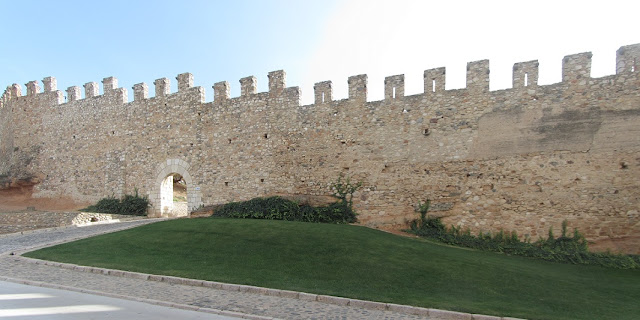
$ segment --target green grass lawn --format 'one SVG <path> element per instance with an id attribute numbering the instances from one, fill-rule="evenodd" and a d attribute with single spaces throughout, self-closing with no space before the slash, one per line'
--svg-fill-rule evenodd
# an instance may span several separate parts
<path id="1" fill-rule="evenodd" d="M 640 319 L 640 271 L 606 269 L 601 267 L 561 264 L 445 246 L 423 240 L 403 237 L 357 226 L 259 220 L 219 219 L 182 219 L 157 223 L 115 233 L 103 235 L 28 253 L 28 257 L 109 268 L 299 291 L 475 313 L 536 319 Z"/>

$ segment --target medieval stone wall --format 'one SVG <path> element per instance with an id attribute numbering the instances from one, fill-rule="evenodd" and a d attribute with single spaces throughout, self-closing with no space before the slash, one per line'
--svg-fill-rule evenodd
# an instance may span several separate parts
<path id="1" fill-rule="evenodd" d="M 315 84 L 315 104 L 300 106 L 300 88 L 286 86 L 283 70 L 269 73 L 269 92 L 257 93 L 255 76 L 240 79 L 241 96 L 231 98 L 227 81 L 214 84 L 214 102 L 206 102 L 203 88 L 194 86 L 192 74 L 177 75 L 177 92 L 171 93 L 171 81 L 166 78 L 155 80 L 155 96 L 150 99 L 146 83 L 135 84 L 131 103 L 126 89 L 118 87 L 114 77 L 103 79 L 103 94 L 99 94 L 97 83 L 84 84 L 84 99 L 78 86 L 66 89 L 66 101 L 51 77 L 43 79 L 44 93 L 36 81 L 28 83 L 26 96 L 18 85 L 10 86 L 2 97 L 0 116 L 0 173 L 10 177 L 20 167 L 39 179 L 33 193 L 37 197 L 70 196 L 80 201 L 95 201 L 106 196 L 138 192 L 148 195 L 153 205 L 149 215 L 162 215 L 162 181 L 175 172 L 185 179 L 189 208 L 276 194 L 329 195 L 329 186 L 342 173 L 364 182 L 364 188 L 356 194 L 355 204 L 361 223 L 372 226 L 400 226 L 417 216 L 413 209 L 418 202 L 432 199 L 432 214 L 442 216 L 445 222 L 478 231 L 514 230 L 535 240 L 553 227 L 557 232 L 563 219 L 582 230 L 591 241 L 624 240 L 624 251 L 637 251 L 640 243 L 640 74 L 637 70 L 640 44 L 618 49 L 616 75 L 595 79 L 590 77 L 591 53 L 583 53 L 564 57 L 561 83 L 539 86 L 537 60 L 514 64 L 512 89 L 489 92 L 489 62 L 485 60 L 467 63 L 467 88 L 445 91 L 446 69 L 440 68 L 424 71 L 424 93 L 405 97 L 403 74 L 385 78 L 385 99 L 367 102 L 367 75 L 349 77 L 349 98 L 333 101 L 331 81 Z"/>

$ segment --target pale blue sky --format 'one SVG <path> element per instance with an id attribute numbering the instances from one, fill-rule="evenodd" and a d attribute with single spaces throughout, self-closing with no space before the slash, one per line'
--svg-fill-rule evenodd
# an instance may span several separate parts
<path id="1" fill-rule="evenodd" d="M 536 59 L 540 61 L 540 84 L 560 82 L 561 60 L 564 55 L 588 51 L 594 52 L 592 73 L 594 77 L 614 74 L 615 50 L 622 45 L 640 43 L 640 34 L 634 14 L 640 8 L 636 1 L 545 1 L 528 2 L 508 1 L 418 1 L 336 0 L 148 1 L 45 1 L 41 0 L 27 1 L 0 0 L 2 35 L 0 39 L 0 87 L 16 83 L 24 86 L 26 82 L 52 76 L 57 77 L 59 90 L 112 76 L 118 78 L 120 87 L 126 87 L 131 101 L 133 83 L 146 82 L 153 97 L 153 80 L 163 77 L 171 78 L 173 93 L 177 90 L 176 75 L 185 72 L 194 73 L 195 85 L 206 88 L 206 102 L 214 99 L 211 87 L 217 81 L 228 81 L 232 87 L 231 96 L 239 96 L 239 78 L 251 75 L 258 77 L 258 91 L 267 91 L 267 72 L 281 69 L 287 71 L 287 85 L 302 87 L 304 104 L 312 103 L 313 83 L 326 80 L 334 81 L 334 99 L 347 98 L 347 76 L 363 73 L 369 74 L 369 101 L 382 99 L 384 77 L 402 73 L 406 75 L 407 94 L 421 93 L 424 69 L 447 66 L 447 89 L 464 87 L 466 62 L 490 58 L 491 68 L 491 90 L 511 87 L 511 66 L 516 62 Z"/>

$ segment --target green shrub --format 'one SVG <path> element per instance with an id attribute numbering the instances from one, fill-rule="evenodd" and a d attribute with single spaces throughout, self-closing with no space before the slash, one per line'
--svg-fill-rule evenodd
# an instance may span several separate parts
<path id="1" fill-rule="evenodd" d="M 222 206 L 215 211 L 212 217 L 245 218 L 248 219 L 262 219 L 313 222 L 328 223 L 352 223 L 356 221 L 356 215 L 347 203 L 340 201 L 331 204 L 327 206 L 317 207 L 306 205 L 300 205 L 295 202 L 276 196 L 277 197 L 260 198 L 256 198 L 246 201 L 229 203 Z"/>
<path id="2" fill-rule="evenodd" d="M 136 192 L 136 195 L 125 195 L 121 201 L 119 213 L 123 214 L 140 215 L 146 215 L 149 202 L 146 197 L 139 197 Z"/>
<path id="3" fill-rule="evenodd" d="M 120 204 L 120 200 L 112 196 L 108 197 L 100 200 L 94 205 L 87 208 L 88 210 L 86 211 L 91 211 L 103 213 L 117 213 L 119 212 Z"/>
<path id="4" fill-rule="evenodd" d="M 346 205 L 350 208 L 352 208 L 353 200 L 353 194 L 362 187 L 363 183 L 362 181 L 356 182 L 358 183 L 353 183 L 350 176 L 345 176 L 341 174 L 335 182 L 331 184 L 331 188 L 333 192 L 333 196 L 339 199 Z"/>
<path id="5" fill-rule="evenodd" d="M 429 201 L 424 204 L 419 204 L 417 210 L 421 217 L 410 222 L 410 232 L 419 236 L 434 239 L 449 244 L 482 250 L 535 258 L 549 261 L 566 263 L 596 265 L 613 268 L 626 269 L 640 269 L 640 255 L 629 255 L 605 253 L 597 253 L 589 252 L 587 242 L 583 235 L 575 228 L 572 238 L 567 235 L 567 220 L 562 222 L 562 235 L 556 239 L 550 227 L 547 239 L 540 239 L 532 244 L 529 239 L 521 241 L 516 232 L 506 233 L 501 230 L 495 234 L 481 232 L 476 236 L 472 235 L 469 230 L 462 231 L 460 227 L 451 226 L 448 230 L 444 225 L 439 217 L 428 217 Z"/>
<path id="6" fill-rule="evenodd" d="M 146 215 L 149 202 L 148 198 L 139 196 L 137 189 L 134 195 L 125 195 L 122 199 L 118 199 L 112 196 L 99 200 L 96 204 L 80 210 L 80 211 L 102 213 L 130 215 Z"/>

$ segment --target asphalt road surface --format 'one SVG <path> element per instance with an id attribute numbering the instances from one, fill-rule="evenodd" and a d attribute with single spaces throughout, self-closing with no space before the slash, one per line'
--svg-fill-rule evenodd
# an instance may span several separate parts
<path id="1" fill-rule="evenodd" d="M 230 317 L 166 307 L 126 300 L 69 291 L 38 287 L 0 281 L 0 319 L 15 320 L 22 319 L 45 320 L 54 320 L 63 319 L 67 320 L 80 319 L 84 320 L 93 319 L 99 320 L 108 319 L 134 319 L 138 320 L 153 319 L 161 320 L 162 319 L 227 320 L 240 319 Z"/>

